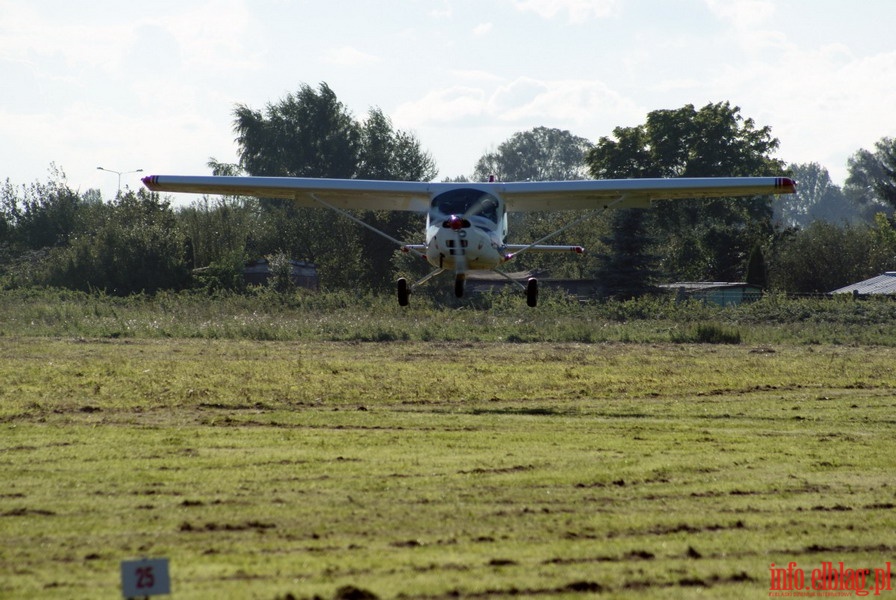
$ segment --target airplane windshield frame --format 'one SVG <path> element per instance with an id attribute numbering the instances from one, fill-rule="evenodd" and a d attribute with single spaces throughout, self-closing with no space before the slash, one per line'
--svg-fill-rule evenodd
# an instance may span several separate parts
<path id="1" fill-rule="evenodd" d="M 475 210 L 469 217 L 483 217 L 494 223 L 498 223 L 498 213 L 499 201 L 497 197 L 484 191 L 473 188 L 460 188 L 440 194 L 433 199 L 431 208 L 440 214 L 446 216 L 455 215 L 460 216 L 464 215 L 474 206 L 481 204 L 481 208 Z"/>

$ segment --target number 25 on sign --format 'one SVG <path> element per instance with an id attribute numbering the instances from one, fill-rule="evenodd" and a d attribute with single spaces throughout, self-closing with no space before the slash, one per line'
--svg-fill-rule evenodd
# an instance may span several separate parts
<path id="1" fill-rule="evenodd" d="M 121 571 L 122 593 L 125 598 L 147 597 L 154 595 L 170 594 L 170 581 L 167 559 L 142 559 L 144 560 L 121 561 Z"/>

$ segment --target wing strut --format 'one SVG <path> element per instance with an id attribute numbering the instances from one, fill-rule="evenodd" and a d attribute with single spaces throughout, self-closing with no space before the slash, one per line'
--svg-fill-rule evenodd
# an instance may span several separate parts
<path id="1" fill-rule="evenodd" d="M 407 306 L 409 302 L 409 296 L 411 292 L 419 286 L 429 281 L 429 280 L 445 271 L 445 269 L 439 268 L 434 270 L 416 282 L 409 286 L 405 278 L 399 278 L 397 282 L 397 290 L 399 305 L 402 306 Z"/>
<path id="2" fill-rule="evenodd" d="M 347 211 L 331 204 L 323 200 L 313 193 L 308 194 L 315 201 L 324 207 L 332 210 L 358 224 L 394 243 L 400 247 L 404 251 L 410 252 L 419 257 L 424 257 L 424 254 L 417 250 L 414 245 L 410 245 L 397 239 L 356 217 Z"/>
<path id="3" fill-rule="evenodd" d="M 508 254 L 505 258 L 505 262 L 514 258 L 520 254 L 537 246 L 572 227 L 581 223 L 600 214 L 622 202 L 627 198 L 627 195 L 621 195 L 613 201 L 599 209 L 586 212 L 584 215 L 574 220 L 557 230 L 527 245 L 515 252 Z"/>
<path id="4" fill-rule="evenodd" d="M 491 269 L 491 271 L 503 277 L 524 291 L 526 289 L 526 285 L 523 284 L 519 281 L 513 278 L 508 274 L 496 268 L 497 269 Z"/>

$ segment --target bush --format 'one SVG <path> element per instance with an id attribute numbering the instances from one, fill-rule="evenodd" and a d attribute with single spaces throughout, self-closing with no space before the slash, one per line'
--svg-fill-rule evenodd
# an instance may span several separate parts
<path id="1" fill-rule="evenodd" d="M 211 262 L 208 266 L 193 271 L 194 287 L 210 292 L 229 291 L 242 291 L 246 288 L 244 275 L 245 259 L 244 253 L 238 249 L 227 253 L 219 259 Z"/>
<path id="2" fill-rule="evenodd" d="M 678 343 L 732 344 L 740 344 L 742 340 L 740 332 L 735 329 L 730 329 L 714 323 L 704 323 L 698 325 L 689 331 L 684 333 L 680 332 L 673 332 L 671 336 L 673 342 Z"/>
<path id="3" fill-rule="evenodd" d="M 98 219 L 95 230 L 86 231 L 71 239 L 69 245 L 52 249 L 43 277 L 46 284 L 85 291 L 94 289 L 121 296 L 142 292 L 153 293 L 161 289 L 173 290 L 182 289 L 190 277 L 183 256 L 183 244 L 174 222 L 174 214 L 168 202 L 160 201 L 156 196 L 140 190 L 136 195 L 132 192 L 118 197 L 114 203 L 102 207 L 102 219 Z"/>

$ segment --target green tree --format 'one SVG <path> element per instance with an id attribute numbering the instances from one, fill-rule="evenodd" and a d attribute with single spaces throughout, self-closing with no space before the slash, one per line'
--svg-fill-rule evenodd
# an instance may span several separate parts
<path id="1" fill-rule="evenodd" d="M 50 165 L 50 179 L 46 183 L 36 182 L 18 189 L 7 181 L 2 191 L 2 199 L 4 218 L 14 247 L 20 251 L 65 246 L 78 227 L 78 213 L 86 204 L 77 193 L 68 186 L 65 173 L 54 164 Z"/>
<path id="2" fill-rule="evenodd" d="M 653 282 L 656 276 L 655 259 L 649 252 L 650 239 L 647 229 L 647 216 L 645 211 L 637 209 L 624 209 L 613 212 L 611 234 L 603 239 L 608 251 L 598 256 L 601 263 L 596 275 L 605 296 L 622 300 L 626 300 L 656 291 Z"/>
<path id="3" fill-rule="evenodd" d="M 772 203 L 776 221 L 785 227 L 806 228 L 812 221 L 823 220 L 836 224 L 855 223 L 863 219 L 861 213 L 855 205 L 849 201 L 840 187 L 832 183 L 828 170 L 817 163 L 789 165 L 790 173 L 798 183 L 796 194 L 774 197 Z"/>
<path id="4" fill-rule="evenodd" d="M 183 257 L 183 243 L 169 202 L 160 200 L 157 194 L 152 194 L 141 189 L 137 193 L 130 191 L 119 195 L 111 204 L 96 206 L 97 217 L 94 229 L 81 231 L 67 246 L 54 249 L 46 263 L 45 283 L 82 290 L 100 289 L 112 294 L 153 293 L 161 289 L 178 289 L 188 282 L 189 272 Z"/>
<path id="5" fill-rule="evenodd" d="M 237 176 L 244 175 L 244 171 L 240 165 L 235 163 L 226 163 L 219 161 L 213 157 L 208 157 L 207 166 L 211 169 L 214 176 Z"/>
<path id="6" fill-rule="evenodd" d="M 864 279 L 870 276 L 868 258 L 871 251 L 871 239 L 868 226 L 864 224 L 840 226 L 826 221 L 817 220 L 810 223 L 805 229 L 787 232 L 776 246 L 775 259 L 770 265 L 771 286 L 775 289 L 792 293 L 824 293 Z"/>
<path id="7" fill-rule="evenodd" d="M 585 156 L 592 145 L 587 139 L 573 135 L 569 131 L 544 127 L 537 127 L 531 130 L 517 133 L 499 145 L 497 149 L 482 156 L 476 164 L 473 177 L 474 181 L 486 181 L 492 174 L 500 181 L 554 181 L 582 179 L 586 176 Z"/>
<path id="8" fill-rule="evenodd" d="M 757 127 L 754 120 L 742 117 L 739 108 L 725 102 L 707 105 L 698 110 L 691 104 L 678 109 L 652 111 L 641 126 L 614 128 L 613 137 L 602 137 L 588 153 L 587 159 L 591 174 L 595 178 L 749 176 L 780 175 L 784 170 L 783 162 L 770 157 L 780 142 L 772 137 L 770 127 Z M 773 233 L 771 204 L 768 198 L 666 202 L 651 213 L 651 230 L 656 240 L 661 269 L 667 277 L 679 280 L 738 280 L 743 277 L 750 248 Z"/>
<path id="9" fill-rule="evenodd" d="M 95 208 L 103 202 L 97 190 L 89 190 L 80 196 L 68 186 L 64 172 L 56 164 L 51 164 L 49 181 L 17 186 L 12 184 L 8 179 L 0 189 L 0 275 L 3 275 L 5 285 L 29 285 L 39 282 L 40 274 L 52 250 L 65 247 L 90 225 Z"/>
<path id="10" fill-rule="evenodd" d="M 223 260 L 230 262 L 235 253 L 243 256 L 245 261 L 248 257 L 248 251 L 258 233 L 260 225 L 260 210 L 257 198 L 225 197 L 213 200 L 205 196 L 186 207 L 182 208 L 176 213 L 178 226 L 183 234 L 189 251 L 186 259 L 192 268 L 202 268 Z"/>
<path id="11" fill-rule="evenodd" d="M 16 186 L 7 178 L 2 186 L 0 186 L 0 236 L 1 244 L 8 247 L 15 227 L 19 200 Z"/>
<path id="12" fill-rule="evenodd" d="M 434 162 L 413 134 L 394 130 L 390 120 L 378 109 L 371 109 L 364 124 L 356 120 L 326 84 L 322 83 L 317 91 L 303 84 L 297 94 L 289 94 L 277 103 L 269 103 L 263 113 L 239 104 L 235 111 L 235 123 L 241 168 L 252 175 L 417 180 L 431 180 L 437 172 Z M 293 258 L 303 258 L 317 263 L 324 284 L 339 287 L 380 287 L 390 278 L 390 258 L 396 249 L 394 245 L 331 211 L 296 207 L 291 202 L 262 199 L 264 234 L 258 238 L 258 251 L 266 255 L 282 252 Z M 407 226 L 409 215 L 368 214 L 360 214 L 395 237 Z"/>
<path id="13" fill-rule="evenodd" d="M 896 138 L 885 137 L 876 142 L 874 152 L 863 149 L 855 153 L 848 161 L 848 175 L 845 187 L 848 194 L 860 205 L 869 206 L 872 212 L 876 212 L 882 206 L 888 206 L 891 211 L 896 207 Z"/>
<path id="14" fill-rule="evenodd" d="M 360 133 L 358 125 L 348 110 L 325 83 L 321 83 L 318 91 L 303 83 L 298 92 L 288 94 L 276 104 L 269 103 L 263 113 L 241 104 L 236 106 L 234 126 L 237 138 L 240 166 L 251 175 L 345 178 L 353 177 L 357 168 L 360 149 Z"/>
<path id="15" fill-rule="evenodd" d="M 282 253 L 266 256 L 270 270 L 269 286 L 277 292 L 284 293 L 294 291 L 296 286 L 292 278 L 292 264 L 290 258 L 286 255 Z"/>
<path id="16" fill-rule="evenodd" d="M 756 243 L 750 253 L 745 279 L 746 283 L 758 286 L 763 289 L 768 288 L 768 274 L 764 254 L 760 245 Z"/>
<path id="17" fill-rule="evenodd" d="M 358 163 L 353 176 L 360 179 L 413 181 L 426 181 L 434 179 L 439 174 L 435 162 L 430 154 L 424 150 L 419 140 L 410 133 L 394 129 L 391 119 L 378 108 L 373 108 L 368 111 L 367 119 L 360 127 L 361 139 Z"/>
<path id="18" fill-rule="evenodd" d="M 884 213 L 877 213 L 874 217 L 874 223 L 870 229 L 870 248 L 868 254 L 868 267 L 867 272 L 869 277 L 896 269 L 896 230 L 891 222 Z"/>

